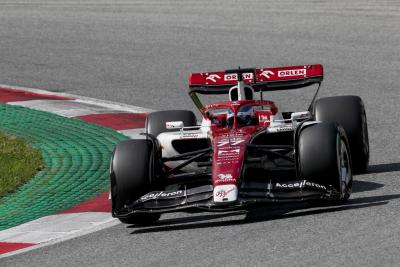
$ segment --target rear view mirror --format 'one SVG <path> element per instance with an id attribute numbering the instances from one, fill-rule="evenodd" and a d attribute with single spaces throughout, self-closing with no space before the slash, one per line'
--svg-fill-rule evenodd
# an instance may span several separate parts
<path id="1" fill-rule="evenodd" d="M 307 120 L 311 119 L 312 117 L 311 113 L 308 111 L 303 111 L 301 112 L 293 112 L 291 115 L 291 119 L 293 123 L 293 125 L 296 125 L 301 122 Z"/>

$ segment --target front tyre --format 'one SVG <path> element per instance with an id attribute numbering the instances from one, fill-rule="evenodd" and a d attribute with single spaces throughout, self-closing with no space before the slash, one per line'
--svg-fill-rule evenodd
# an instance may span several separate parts
<path id="1" fill-rule="evenodd" d="M 348 142 L 344 131 L 341 126 L 331 123 L 316 123 L 318 124 L 309 125 L 302 129 L 300 133 L 298 145 L 298 172 L 300 178 L 312 181 L 328 187 L 333 187 L 338 194 L 337 200 L 344 204 L 348 200 L 351 194 L 353 180 L 352 176 L 351 161 Z"/>
<path id="2" fill-rule="evenodd" d="M 342 126 L 346 133 L 350 147 L 350 151 L 354 173 L 365 173 L 367 170 L 369 162 L 369 142 L 367 122 L 366 114 L 363 102 L 361 98 L 357 96 L 336 96 L 334 97 L 330 97 L 318 99 L 316 102 L 314 110 L 315 119 L 318 121 L 336 123 Z"/>
<path id="3" fill-rule="evenodd" d="M 114 151 L 111 164 L 110 174 L 112 209 L 112 215 L 123 213 L 125 206 L 131 203 L 151 190 L 150 177 L 150 159 L 152 151 L 152 143 L 147 140 L 129 140 L 118 143 Z M 124 218 L 120 218 L 120 222 L 131 224 L 152 224 L 160 218 L 160 214 L 134 214 Z"/>

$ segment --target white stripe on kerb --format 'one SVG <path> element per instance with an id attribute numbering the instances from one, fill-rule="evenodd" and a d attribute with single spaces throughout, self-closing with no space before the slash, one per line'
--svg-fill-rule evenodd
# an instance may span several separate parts
<path id="1" fill-rule="evenodd" d="M 95 104 L 106 108 L 110 110 L 116 110 L 135 113 L 146 113 L 154 111 L 154 110 L 137 106 L 121 103 L 105 100 L 98 99 L 82 96 L 71 94 L 58 92 L 54 92 L 41 89 L 30 88 L 17 86 L 7 85 L 0 84 L 0 88 L 5 88 L 13 90 L 21 90 L 39 94 L 67 97 L 76 99 L 75 101 L 90 105 Z"/>
<path id="2" fill-rule="evenodd" d="M 111 110 L 105 107 L 98 105 L 81 103 L 77 101 L 73 100 L 28 100 L 30 101 L 25 101 L 9 102 L 8 104 L 25 107 L 37 110 L 50 112 L 61 116 L 68 117 L 74 117 L 88 115 L 106 113 L 114 113 L 123 112 L 120 110 Z"/>
<path id="3" fill-rule="evenodd" d="M 0 231 L 0 242 L 29 243 L 42 243 L 66 237 L 70 235 L 79 233 L 100 225 L 114 221 L 119 221 L 113 218 L 109 212 L 84 212 L 80 213 L 61 214 L 46 216 L 35 220 L 6 230 Z"/>

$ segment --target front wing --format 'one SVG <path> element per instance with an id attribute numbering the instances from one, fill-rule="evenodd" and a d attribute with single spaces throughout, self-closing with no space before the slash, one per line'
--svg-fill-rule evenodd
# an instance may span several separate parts
<path id="1" fill-rule="evenodd" d="M 193 212 L 200 211 L 227 211 L 244 209 L 248 206 L 265 203 L 277 203 L 298 202 L 316 199 L 340 199 L 340 193 L 331 187 L 327 187 L 307 180 L 300 180 L 300 181 L 269 183 L 258 183 L 252 182 L 248 183 L 244 183 L 240 186 L 237 201 L 222 203 L 215 203 L 213 199 L 213 185 L 205 185 L 192 188 L 184 188 L 179 190 L 165 191 L 155 191 L 147 193 L 132 203 L 117 211 L 113 211 L 113 217 L 124 218 L 136 213 L 165 213 L 185 210 Z"/>

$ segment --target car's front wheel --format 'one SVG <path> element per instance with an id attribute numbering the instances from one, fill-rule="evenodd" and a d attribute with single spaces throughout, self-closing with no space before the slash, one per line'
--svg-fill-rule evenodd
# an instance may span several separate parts
<path id="1" fill-rule="evenodd" d="M 327 187 L 333 187 L 338 194 L 337 200 L 345 203 L 351 195 L 353 177 L 352 176 L 351 159 L 349 151 L 349 147 L 345 132 L 340 126 L 333 123 L 317 123 L 317 124 L 306 126 L 300 133 L 298 145 L 298 172 L 301 179 L 309 180 Z"/>
<path id="2" fill-rule="evenodd" d="M 152 151 L 152 144 L 149 140 L 129 140 L 118 143 L 114 151 L 111 164 L 110 173 L 111 190 L 112 210 L 113 214 L 120 213 L 124 210 L 125 206 L 131 204 L 132 202 L 150 191 L 151 187 L 150 178 L 150 159 Z M 152 224 L 160 218 L 160 214 L 134 214 L 124 218 L 120 218 L 120 222 L 131 224 Z"/>

